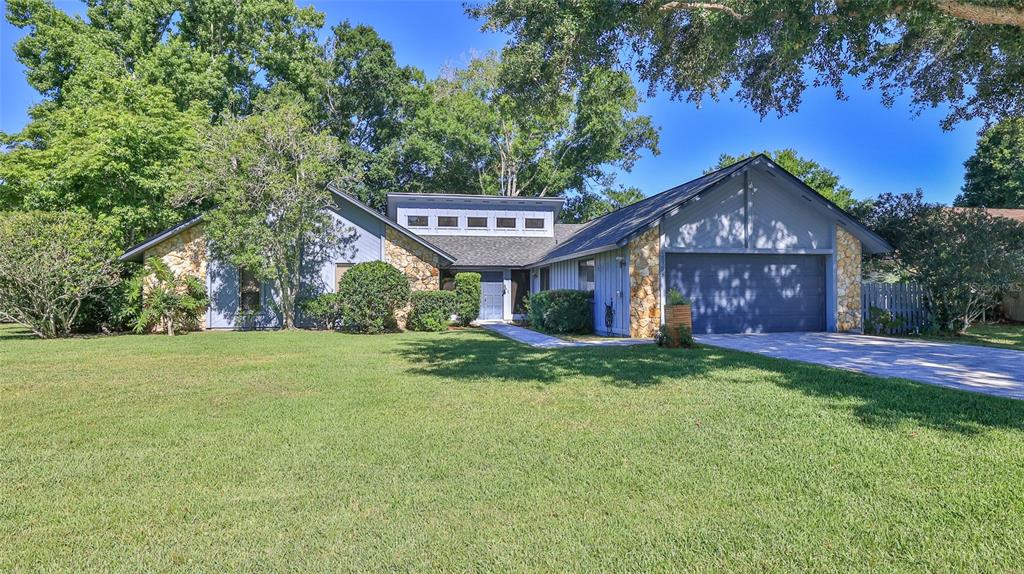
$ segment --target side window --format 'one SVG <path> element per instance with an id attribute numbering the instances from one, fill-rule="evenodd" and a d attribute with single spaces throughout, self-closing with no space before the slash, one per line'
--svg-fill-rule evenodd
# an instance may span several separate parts
<path id="1" fill-rule="evenodd" d="M 550 289 L 550 267 L 545 267 L 540 269 L 540 291 L 546 291 Z"/>
<path id="2" fill-rule="evenodd" d="M 578 262 L 578 288 L 583 291 L 593 291 L 595 287 L 595 263 L 594 259 L 589 259 Z"/>
<path id="3" fill-rule="evenodd" d="M 239 304 L 241 312 L 257 312 L 261 310 L 261 285 L 255 274 L 245 269 L 239 269 Z"/>
<path id="4" fill-rule="evenodd" d="M 525 229 L 536 229 L 543 230 L 545 227 L 545 220 L 542 218 L 525 218 Z"/>
<path id="5" fill-rule="evenodd" d="M 513 217 L 497 217 L 496 220 L 496 227 L 504 229 L 516 229 L 516 219 Z"/>
<path id="6" fill-rule="evenodd" d="M 476 217 L 472 216 L 467 218 L 467 224 L 469 228 L 487 228 L 488 224 L 486 217 Z"/>
<path id="7" fill-rule="evenodd" d="M 339 289 L 341 280 L 345 273 L 351 268 L 353 264 L 349 263 L 337 263 L 335 273 L 335 287 L 336 293 Z"/>
<path id="8" fill-rule="evenodd" d="M 442 227 L 451 228 L 458 227 L 458 216 L 438 216 L 437 221 L 438 227 Z"/>
<path id="9" fill-rule="evenodd" d="M 428 226 L 428 216 L 424 215 L 408 215 L 407 218 L 407 225 L 410 227 L 424 227 Z"/>

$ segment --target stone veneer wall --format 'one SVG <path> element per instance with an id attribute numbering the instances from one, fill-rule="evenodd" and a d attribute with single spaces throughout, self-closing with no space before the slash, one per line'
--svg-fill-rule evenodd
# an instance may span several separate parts
<path id="1" fill-rule="evenodd" d="M 862 246 L 859 240 L 841 227 L 837 227 L 835 256 L 836 260 L 836 329 L 841 332 L 855 331 L 859 332 L 863 330 L 862 318 L 863 320 L 861 293 L 862 267 Z"/>
<path id="2" fill-rule="evenodd" d="M 659 226 L 646 231 L 628 243 L 629 258 L 630 306 L 630 336 L 636 338 L 653 338 L 661 325 L 660 307 L 660 246 L 661 236 Z"/>
<path id="3" fill-rule="evenodd" d="M 205 285 L 207 276 L 208 258 L 206 239 L 202 224 L 197 224 L 155 245 L 144 252 L 144 259 L 156 257 L 160 258 L 176 276 L 192 276 L 198 279 Z M 207 324 L 203 320 L 199 327 L 204 330 Z M 159 325 L 156 330 L 160 329 Z"/>
<path id="4" fill-rule="evenodd" d="M 433 290 L 439 290 L 439 257 L 430 250 L 390 227 L 386 225 L 385 242 L 385 262 L 394 266 L 405 274 L 409 280 L 412 291 Z M 410 307 L 407 306 L 396 313 L 396 318 L 400 327 L 404 329 L 406 320 Z"/>

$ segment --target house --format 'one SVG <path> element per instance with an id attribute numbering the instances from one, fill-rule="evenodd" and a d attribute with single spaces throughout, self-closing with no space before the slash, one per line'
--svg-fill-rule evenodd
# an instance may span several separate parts
<path id="1" fill-rule="evenodd" d="M 666 291 L 676 288 L 692 300 L 696 333 L 795 331 L 859 331 L 862 327 L 860 287 L 862 254 L 886 252 L 889 244 L 764 155 L 759 155 L 713 172 L 581 225 L 558 224 L 562 198 L 394 193 L 387 196 L 387 215 L 382 215 L 343 192 L 335 191 L 332 212 L 351 231 L 353 248 L 331 260 L 311 265 L 312 288 L 332 291 L 347 268 L 361 261 L 385 260 L 406 274 L 416 290 L 438 289 L 458 271 L 476 271 L 482 275 L 481 320 L 510 320 L 521 317 L 526 294 L 551 289 L 593 290 L 595 329 L 602 333 L 645 338 L 653 337 L 662 321 Z M 273 293 L 244 272 L 208 258 L 201 216 L 166 231 L 128 250 L 121 259 L 141 262 L 145 257 L 161 257 L 175 270 L 205 279 L 211 296 L 206 328 L 240 328 L 240 317 L 251 317 L 251 326 L 267 328 L 279 324 L 270 303 Z"/>

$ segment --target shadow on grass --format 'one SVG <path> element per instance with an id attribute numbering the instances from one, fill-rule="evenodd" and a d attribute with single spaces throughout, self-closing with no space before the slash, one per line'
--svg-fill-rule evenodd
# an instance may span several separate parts
<path id="1" fill-rule="evenodd" d="M 19 325 L 0 323 L 0 341 L 11 340 L 18 340 L 39 339 L 31 331 Z"/>
<path id="2" fill-rule="evenodd" d="M 813 365 L 709 347 L 694 350 L 662 349 L 650 345 L 627 347 L 586 347 L 551 350 L 536 349 L 489 334 L 482 338 L 469 338 L 455 334 L 442 334 L 437 337 L 404 342 L 396 351 L 413 365 L 411 372 L 473 383 L 501 380 L 543 387 L 564 382 L 567 378 L 584 377 L 622 388 L 642 389 L 672 381 L 698 377 L 718 381 L 723 385 L 751 384 L 766 380 L 778 386 L 824 400 L 835 410 L 849 412 L 868 427 L 887 427 L 909 422 L 932 428 L 966 434 L 974 434 L 997 428 L 1024 431 L 1024 401 L 995 397 L 896 379 L 885 379 Z M 751 368 L 762 372 L 756 375 L 751 373 Z"/>

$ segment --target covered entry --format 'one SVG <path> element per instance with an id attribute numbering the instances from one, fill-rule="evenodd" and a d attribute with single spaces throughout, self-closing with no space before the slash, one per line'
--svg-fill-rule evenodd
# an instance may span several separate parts
<path id="1" fill-rule="evenodd" d="M 481 305 L 479 318 L 482 320 L 500 320 L 504 318 L 504 288 L 503 273 L 500 271 L 486 271 L 480 273 L 481 277 Z"/>
<path id="2" fill-rule="evenodd" d="M 720 253 L 690 254 L 673 253 L 666 255 L 666 289 L 676 288 L 693 301 L 694 333 L 746 333 L 802 331 L 824 331 L 826 327 L 826 286 L 825 257 L 821 255 L 727 254 Z"/>

